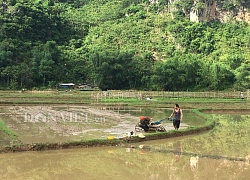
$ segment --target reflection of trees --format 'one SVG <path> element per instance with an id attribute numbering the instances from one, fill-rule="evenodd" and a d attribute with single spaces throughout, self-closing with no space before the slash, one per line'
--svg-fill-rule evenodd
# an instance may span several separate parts
<path id="1" fill-rule="evenodd" d="M 230 179 L 235 171 L 235 179 L 244 179 L 244 177 L 249 177 L 248 166 L 242 161 L 236 162 L 223 159 L 199 158 L 199 168 L 192 171 L 190 167 L 190 158 L 193 156 L 183 153 L 178 162 L 173 162 L 173 142 L 169 143 L 144 146 L 145 154 L 140 154 L 140 148 L 133 147 L 129 152 L 127 148 L 114 147 L 100 148 L 77 149 L 71 150 L 40 152 L 28 153 L 6 154 L 2 154 L 2 160 L 0 164 L 3 168 L 1 178 L 6 170 L 8 173 L 5 179 L 16 179 L 13 177 L 38 177 L 42 179 L 56 179 L 59 177 L 64 177 L 70 179 L 78 179 L 83 176 L 87 179 L 107 179 L 111 180 L 122 179 L 147 179 L 151 180 L 166 179 Z M 5 165 L 10 163 L 11 169 L 7 170 L 8 166 Z M 180 143 L 183 147 L 184 140 Z"/>
<path id="2" fill-rule="evenodd" d="M 140 149 L 137 144 L 133 145 L 131 150 L 119 147 L 104 147 L 55 151 L 41 152 L 32 152 L 9 154 L 1 154 L 0 166 L 2 167 L 0 178 L 9 179 L 13 179 L 25 177 L 29 177 L 35 179 L 59 179 L 59 177 L 70 179 L 79 179 L 79 177 L 84 177 L 84 179 L 107 179 L 111 180 L 122 179 L 151 179 L 149 180 L 170 179 L 248 179 L 250 176 L 249 166 L 250 146 L 248 145 L 250 132 L 247 132 L 250 126 L 250 122 L 243 118 L 242 120 L 236 121 L 232 119 L 228 120 L 227 116 L 220 116 L 218 125 L 213 131 L 203 134 L 185 137 L 178 139 L 149 142 L 145 142 L 144 151 L 148 152 L 140 155 Z M 173 161 L 174 142 L 179 141 L 183 149 L 181 157 L 177 163 Z M 194 169 L 190 168 L 190 158 L 199 156 L 198 164 L 198 168 Z M 126 147 L 130 146 L 130 144 L 126 144 Z"/>
<path id="3" fill-rule="evenodd" d="M 234 120 L 234 116 L 223 116 L 221 115 L 214 118 L 218 118 L 218 123 L 214 130 L 207 133 L 203 135 L 198 136 L 187 139 L 183 142 L 183 147 L 190 150 L 190 152 L 195 152 L 199 154 L 222 155 L 240 157 L 246 151 L 250 150 L 248 137 L 250 136 L 250 132 L 248 130 L 250 126 L 250 122 L 247 119 L 247 115 L 242 117 L 243 116 L 235 116 L 238 118 Z"/>
<path id="4" fill-rule="evenodd" d="M 215 129 L 207 133 L 201 135 L 184 138 L 181 142 L 183 149 L 185 149 L 182 153 L 182 158 L 178 162 L 174 162 L 169 164 L 168 171 L 167 175 L 168 179 L 187 179 L 187 177 L 191 179 L 201 179 L 205 177 L 211 179 L 229 179 L 233 177 L 236 179 L 244 179 L 250 175 L 249 166 L 249 154 L 250 150 L 249 141 L 250 132 L 248 130 L 250 126 L 249 117 L 248 115 L 240 115 L 235 116 L 233 115 L 227 116 L 222 115 L 218 116 L 213 117 L 218 119 L 218 123 Z M 170 142 L 164 146 L 158 145 L 156 147 L 152 147 L 151 152 L 165 154 L 167 157 L 167 154 L 171 154 L 174 152 L 174 148 L 172 148 L 173 142 Z M 198 163 L 199 165 L 199 169 L 190 168 L 190 160 L 193 157 L 199 157 Z"/>

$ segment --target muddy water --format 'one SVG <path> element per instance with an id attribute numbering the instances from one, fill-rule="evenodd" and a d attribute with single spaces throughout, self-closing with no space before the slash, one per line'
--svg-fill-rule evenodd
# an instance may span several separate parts
<path id="1" fill-rule="evenodd" d="M 101 179 L 106 180 L 129 180 L 133 179 L 152 180 L 170 180 L 181 179 L 191 180 L 195 179 L 200 180 L 226 180 L 230 179 L 235 180 L 245 180 L 250 178 L 250 167 L 249 163 L 250 155 L 250 145 L 249 141 L 250 133 L 250 118 L 248 114 L 242 115 L 234 115 L 212 115 L 219 124 L 211 131 L 201 134 L 178 138 L 161 140 L 132 144 L 127 144 L 117 147 L 60 150 L 40 152 L 31 152 L 8 154 L 1 154 L 0 169 L 0 179 L 66 179 L 79 179 L 96 180 Z"/>
<path id="2" fill-rule="evenodd" d="M 47 106 L 11 106 L 1 107 L 0 116 L 0 120 L 4 121 L 6 125 L 18 135 L 19 139 L 22 143 L 34 143 L 57 142 L 64 142 L 86 139 L 100 139 L 112 135 L 116 137 L 123 137 L 128 132 L 135 131 L 135 126 L 138 122 L 141 115 L 148 116 L 156 120 L 162 119 L 168 117 L 171 113 L 170 109 L 124 108 L 126 107 L 99 107 L 77 106 Z M 205 121 L 195 116 L 187 110 L 182 110 L 185 114 L 183 123 L 181 124 L 181 128 L 185 128 L 190 125 L 202 124 Z M 168 130 L 173 130 L 172 122 L 168 121 L 164 121 L 162 125 Z M 9 145 L 8 141 L 0 138 L 0 145 Z"/>

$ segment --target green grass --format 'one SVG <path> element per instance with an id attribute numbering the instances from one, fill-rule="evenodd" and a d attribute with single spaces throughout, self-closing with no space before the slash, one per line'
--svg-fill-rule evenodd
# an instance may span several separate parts
<path id="1" fill-rule="evenodd" d="M 9 129 L 3 121 L 0 121 L 0 130 L 4 132 L 6 134 L 12 139 L 13 139 L 13 140 L 17 138 L 17 135 L 10 129 Z"/>
<path id="2" fill-rule="evenodd" d="M 86 104 L 99 103 L 110 104 L 115 103 L 131 105 L 144 105 L 159 104 L 182 103 L 239 103 L 246 102 L 250 103 L 246 99 L 242 100 L 240 98 L 230 97 L 232 98 L 222 97 L 215 98 L 213 97 L 202 97 L 204 96 L 197 97 L 193 97 L 192 94 L 183 96 L 182 98 L 181 94 L 178 97 L 169 95 L 164 97 L 157 93 L 153 91 L 144 92 L 143 91 L 144 95 L 149 94 L 149 97 L 152 93 L 152 100 L 148 101 L 144 98 L 140 99 L 133 97 L 129 98 L 125 97 L 112 97 L 114 96 L 103 98 L 96 99 L 93 97 L 97 97 L 97 93 L 102 94 L 102 92 L 84 91 L 75 90 L 71 91 L 57 91 L 37 91 L 33 92 L 29 91 L 22 93 L 18 91 L 0 91 L 0 104 L 43 104 L 41 103 L 48 104 Z"/>

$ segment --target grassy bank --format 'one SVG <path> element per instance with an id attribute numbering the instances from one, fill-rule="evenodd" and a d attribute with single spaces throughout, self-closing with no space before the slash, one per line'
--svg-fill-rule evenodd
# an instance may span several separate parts
<path id="1" fill-rule="evenodd" d="M 18 137 L 14 131 L 13 131 L 8 127 L 6 125 L 3 121 L 0 121 L 0 141 L 1 139 L 0 145 L 7 143 L 11 144 L 12 142 L 12 145 L 15 141 L 15 143 L 18 142 Z"/>
<path id="2" fill-rule="evenodd" d="M 17 139 L 17 135 L 14 133 L 16 132 L 14 132 L 10 129 L 8 128 L 4 122 L 0 120 L 0 131 L 1 131 L 6 135 L 9 137 L 10 137 L 11 140 L 16 140 Z"/>

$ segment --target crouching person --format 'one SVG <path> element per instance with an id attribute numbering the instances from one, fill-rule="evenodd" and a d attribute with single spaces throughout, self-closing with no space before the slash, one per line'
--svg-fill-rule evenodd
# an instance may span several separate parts
<path id="1" fill-rule="evenodd" d="M 139 126 L 144 129 L 144 130 L 146 133 L 149 129 L 150 121 L 151 121 L 150 117 L 145 116 L 141 116 L 139 117 L 140 121 L 140 125 Z"/>

